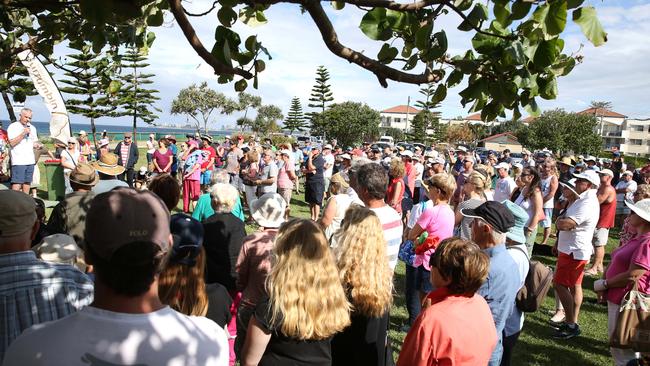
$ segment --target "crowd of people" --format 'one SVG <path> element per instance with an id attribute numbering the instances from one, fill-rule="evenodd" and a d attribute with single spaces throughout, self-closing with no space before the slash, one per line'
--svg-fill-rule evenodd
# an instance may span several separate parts
<path id="1" fill-rule="evenodd" d="M 593 285 L 600 301 L 607 304 L 609 333 L 613 332 L 623 298 L 633 285 L 650 295 L 650 164 L 638 170 L 624 164 L 617 154 L 603 161 L 592 156 L 556 156 L 551 151 L 524 152 L 519 162 L 509 152 L 473 151 L 466 148 L 382 148 L 369 143 L 349 148 L 331 144 L 300 146 L 237 136 L 215 143 L 209 135 L 190 135 L 181 143 L 173 135 L 147 141 L 147 166 L 136 172 L 138 151 L 127 132 L 114 149 L 80 151 L 72 142 L 62 160 L 70 191 L 46 218 L 43 202 L 28 195 L 35 158 L 21 160 L 38 142 L 27 109 L 9 131 L 12 189 L 0 191 L 0 326 L 0 359 L 6 365 L 162 364 L 231 365 L 350 365 L 510 365 L 528 309 L 521 304 L 520 293 L 533 266 L 529 259 L 540 245 L 550 245 L 557 258 L 553 280 L 557 307 L 548 325 L 558 343 L 582 334 L 579 325 L 583 275 L 600 277 Z M 408 318 L 402 328 L 407 334 L 396 361 L 388 335 L 398 260 L 405 263 L 404 289 Z M 295 219 L 290 210 L 293 195 L 302 189 L 311 217 Z M 608 267 L 604 266 L 604 248 L 615 225 L 622 228 Z M 633 349 L 610 349 L 615 365 L 625 365 L 636 357 Z M 257 229 L 248 231 L 246 223 L 254 223 Z"/>

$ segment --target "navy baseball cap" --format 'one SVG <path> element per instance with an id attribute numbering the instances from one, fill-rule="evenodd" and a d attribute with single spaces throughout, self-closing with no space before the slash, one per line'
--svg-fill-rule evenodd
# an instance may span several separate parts
<path id="1" fill-rule="evenodd" d="M 197 220 L 185 214 L 179 213 L 171 216 L 170 221 L 170 231 L 173 237 L 173 245 L 169 260 L 170 262 L 190 266 L 196 265 L 196 259 L 200 252 L 203 243 L 204 235 L 203 225 Z"/>
<path id="2" fill-rule="evenodd" d="M 505 234 L 515 225 L 515 219 L 512 213 L 504 204 L 494 201 L 488 201 L 473 209 L 461 209 L 462 216 L 481 219 L 486 222 L 496 230 Z"/>

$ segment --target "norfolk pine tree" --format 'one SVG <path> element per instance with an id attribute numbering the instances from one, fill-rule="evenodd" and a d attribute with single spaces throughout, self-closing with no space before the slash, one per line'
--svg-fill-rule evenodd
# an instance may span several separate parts
<path id="1" fill-rule="evenodd" d="M 120 79 L 123 84 L 118 95 L 118 99 L 117 104 L 122 107 L 122 111 L 115 114 L 118 116 L 133 116 L 133 134 L 136 135 L 138 118 L 148 124 L 152 124 L 159 116 L 154 112 L 163 112 L 153 104 L 160 99 L 156 94 L 160 91 L 153 89 L 146 89 L 146 86 L 154 82 L 150 79 L 156 75 L 152 74 L 143 73 L 143 69 L 149 66 L 146 55 L 134 45 L 127 49 L 126 55 L 122 56 L 122 65 Z"/>
<path id="2" fill-rule="evenodd" d="M 311 94 L 309 100 L 308 107 L 313 108 L 320 109 L 320 111 L 307 113 L 311 123 L 311 134 L 322 134 L 324 128 L 318 124 L 327 122 L 322 119 L 314 119 L 315 115 L 319 113 L 324 113 L 328 104 L 334 100 L 330 84 L 327 84 L 330 78 L 329 71 L 322 65 L 317 68 L 315 84 L 312 88 Z"/>
<path id="3" fill-rule="evenodd" d="M 64 73 L 67 79 L 61 79 L 62 83 L 69 86 L 60 88 L 60 92 L 79 96 L 84 99 L 67 99 L 66 106 L 71 113 L 84 116 L 90 119 L 92 135 L 95 147 L 97 149 L 95 119 L 106 116 L 111 116 L 116 107 L 110 96 L 117 93 L 120 87 L 120 82 L 115 80 L 111 81 L 111 77 L 115 65 L 113 61 L 106 57 L 102 57 L 90 51 L 90 45 L 83 45 L 77 54 L 69 55 L 70 60 L 66 63 L 68 71 Z"/>
<path id="4" fill-rule="evenodd" d="M 286 118 L 284 124 L 285 129 L 289 130 L 292 135 L 294 130 L 299 132 L 305 130 L 308 126 L 305 119 L 302 108 L 300 100 L 298 97 L 292 98 L 290 109 Z"/>

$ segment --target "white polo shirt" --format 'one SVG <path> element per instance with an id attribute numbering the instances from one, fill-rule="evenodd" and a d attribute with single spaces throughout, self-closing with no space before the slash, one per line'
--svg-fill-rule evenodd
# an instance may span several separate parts
<path id="1" fill-rule="evenodd" d="M 577 260 L 589 260 L 592 253 L 592 243 L 594 231 L 599 218 L 600 208 L 597 197 L 597 189 L 589 189 L 581 194 L 577 200 L 567 209 L 565 217 L 573 220 L 577 225 L 575 229 L 568 231 L 559 231 L 558 240 L 558 251 L 567 254 L 573 254 L 573 258 Z"/>
<path id="2" fill-rule="evenodd" d="M 12 166 L 19 165 L 32 165 L 36 163 L 33 149 L 34 143 L 38 141 L 37 132 L 35 127 L 31 124 L 30 129 L 30 134 L 22 139 L 17 145 L 11 148 L 11 162 Z M 7 133 L 9 140 L 13 139 L 19 136 L 25 128 L 20 122 L 12 122 L 7 129 Z"/>

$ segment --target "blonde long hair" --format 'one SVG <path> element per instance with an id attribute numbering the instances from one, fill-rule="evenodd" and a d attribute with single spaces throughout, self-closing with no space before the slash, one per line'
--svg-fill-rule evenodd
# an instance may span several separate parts
<path id="1" fill-rule="evenodd" d="M 386 253 L 386 245 L 380 220 L 374 212 L 364 207 L 357 205 L 352 205 L 347 211 L 343 220 L 343 225 L 337 233 L 335 253 L 341 279 L 349 295 L 352 304 L 356 313 L 369 317 L 380 317 L 390 308 L 392 301 L 392 271 L 388 263 Z"/>
<path id="2" fill-rule="evenodd" d="M 202 246 L 199 254 L 196 258 L 196 262 L 194 266 L 190 266 L 176 263 L 168 263 L 160 275 L 158 288 L 160 300 L 164 304 L 168 305 L 173 309 L 181 313 L 192 316 L 205 316 L 208 309 L 208 299 L 206 293 L 204 278 L 205 252 Z"/>
<path id="3" fill-rule="evenodd" d="M 308 219 L 294 219 L 284 223 L 280 228 L 273 250 L 272 268 L 266 283 L 271 305 L 270 311 L 271 325 L 279 328 L 285 336 L 300 340 L 309 340 L 326 339 L 341 331 L 350 324 L 350 306 L 340 281 L 334 259 L 324 234 L 317 224 Z"/>

